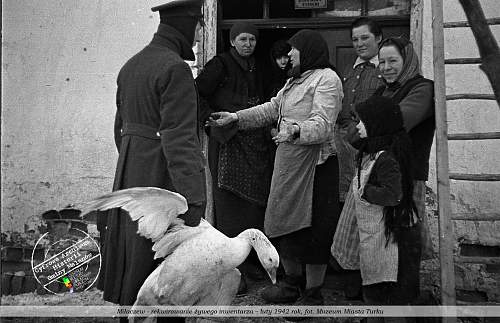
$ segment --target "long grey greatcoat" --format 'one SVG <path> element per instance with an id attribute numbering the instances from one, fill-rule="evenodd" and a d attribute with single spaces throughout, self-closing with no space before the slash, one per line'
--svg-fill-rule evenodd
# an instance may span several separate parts
<path id="1" fill-rule="evenodd" d="M 118 76 L 117 109 L 115 124 L 115 139 L 119 154 L 113 190 L 145 186 L 153 186 L 175 191 L 186 197 L 188 203 L 204 202 L 206 198 L 202 150 L 199 140 L 197 118 L 198 112 L 197 93 L 191 70 L 184 60 L 194 60 L 194 55 L 190 45 L 178 31 L 161 23 L 150 44 L 130 59 L 122 68 Z M 105 270 L 100 280 L 100 287 L 104 289 L 104 299 L 111 302 L 129 306 L 134 303 L 139 288 L 158 263 L 154 262 L 151 241 L 137 235 L 137 224 L 131 221 L 127 214 L 114 210 L 108 214 L 105 244 Z"/>

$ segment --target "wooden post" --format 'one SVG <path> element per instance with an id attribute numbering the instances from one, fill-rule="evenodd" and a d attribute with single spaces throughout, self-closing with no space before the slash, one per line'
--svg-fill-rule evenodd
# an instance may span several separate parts
<path id="1" fill-rule="evenodd" d="M 217 0 L 205 0 L 203 10 L 205 26 L 203 31 L 202 50 L 202 54 L 199 71 L 203 68 L 203 67 L 212 57 L 216 55 L 217 43 L 216 35 L 217 37 Z M 214 223 L 212 188 L 212 178 L 207 164 L 205 168 L 206 178 L 207 200 L 207 205 L 205 215 L 206 220 L 213 225 Z M 203 152 L 206 159 L 208 156 L 208 138 L 202 128 L 201 135 L 202 138 Z"/>
<path id="2" fill-rule="evenodd" d="M 412 41 L 414 49 L 418 56 L 421 63 L 422 63 L 423 33 L 423 12 L 424 0 L 412 0 L 411 3 L 412 8 L 411 9 L 410 32 L 410 40 Z"/>
<path id="3" fill-rule="evenodd" d="M 264 0 L 263 3 L 263 19 L 269 19 L 270 17 L 270 0 Z"/>
<path id="4" fill-rule="evenodd" d="M 443 5 L 442 0 L 432 0 L 433 55 L 435 102 L 436 134 L 436 154 L 437 188 L 439 219 L 439 248 L 441 271 L 441 295 L 442 305 L 456 305 L 455 281 L 453 251 L 453 235 L 451 215 L 450 189 L 447 132 L 446 89 L 445 80 L 444 49 L 443 14 Z M 456 318 L 452 317 L 444 317 L 442 322 L 456 322 Z"/>
<path id="5" fill-rule="evenodd" d="M 217 0 L 205 0 L 203 10 L 205 26 L 203 30 L 202 53 L 202 59 L 201 63 L 203 67 L 206 63 L 206 62 L 216 55 L 217 18 Z"/>

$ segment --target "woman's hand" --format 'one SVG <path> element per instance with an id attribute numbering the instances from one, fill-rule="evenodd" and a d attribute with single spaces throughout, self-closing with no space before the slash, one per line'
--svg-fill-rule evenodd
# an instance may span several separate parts
<path id="1" fill-rule="evenodd" d="M 290 142 L 294 140 L 296 136 L 295 136 L 300 130 L 299 126 L 296 124 L 289 123 L 285 122 L 282 122 L 280 126 L 280 130 L 277 135 L 272 138 L 277 145 L 280 143 L 286 142 Z"/>
<path id="2" fill-rule="evenodd" d="M 216 127 L 221 127 L 229 124 L 238 120 L 238 117 L 236 113 L 225 112 L 223 111 L 221 112 L 216 112 L 211 114 L 207 121 L 206 120 L 205 126 Z"/>

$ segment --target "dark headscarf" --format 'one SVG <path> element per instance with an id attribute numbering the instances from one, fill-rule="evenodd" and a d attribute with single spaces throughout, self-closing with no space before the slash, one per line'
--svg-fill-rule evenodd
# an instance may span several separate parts
<path id="1" fill-rule="evenodd" d="M 362 159 L 364 154 L 373 154 L 382 150 L 389 152 L 395 158 L 399 165 L 401 175 L 403 194 L 400 204 L 393 206 L 384 206 L 384 213 L 385 231 L 387 242 L 392 237 L 398 242 L 402 240 L 401 231 L 401 227 L 406 227 L 413 223 L 413 216 L 414 212 L 418 216 L 417 209 L 413 197 L 413 184 L 412 173 L 414 165 L 413 164 L 411 141 L 403 126 L 403 118 L 399 105 L 394 102 L 391 98 L 379 96 L 372 96 L 367 100 L 356 105 L 356 111 L 360 119 L 365 125 L 367 133 L 367 138 L 361 139 L 363 140 L 359 150 L 357 159 L 358 175 L 358 188 L 360 185 L 360 172 Z"/>
<path id="2" fill-rule="evenodd" d="M 234 40 L 237 36 L 243 33 L 253 34 L 258 41 L 259 35 L 258 29 L 252 24 L 247 22 L 237 22 L 231 27 L 230 32 L 230 40 Z"/>
<path id="3" fill-rule="evenodd" d="M 397 88 L 401 86 L 414 77 L 419 74 L 419 60 L 417 55 L 413 48 L 412 42 L 402 36 L 400 37 L 392 37 L 385 39 L 380 43 L 379 50 L 383 47 L 390 46 L 394 46 L 399 52 L 403 59 L 403 64 L 402 71 L 394 82 L 385 84 L 390 88 Z"/>
<path id="4" fill-rule="evenodd" d="M 288 40 L 288 44 L 300 51 L 300 66 L 291 69 L 291 77 L 297 77 L 309 70 L 325 68 L 333 68 L 329 61 L 329 52 L 327 43 L 320 34 L 316 31 L 304 29 L 298 32 Z"/>

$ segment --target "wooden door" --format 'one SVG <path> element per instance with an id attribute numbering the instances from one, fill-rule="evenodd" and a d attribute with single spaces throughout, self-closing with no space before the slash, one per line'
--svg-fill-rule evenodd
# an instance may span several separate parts
<path id="1" fill-rule="evenodd" d="M 352 66 L 357 57 L 354 48 L 353 50 L 350 34 L 350 28 L 338 28 L 334 29 L 320 29 L 318 30 L 326 41 L 329 47 L 330 61 L 338 70 L 341 74 L 343 72 L 346 66 Z M 409 26 L 397 26 L 395 27 L 383 27 L 383 36 L 385 37 L 405 35 L 409 40 Z"/>

